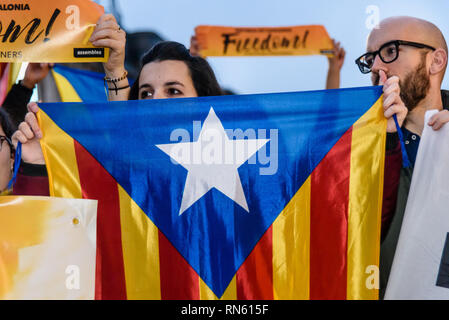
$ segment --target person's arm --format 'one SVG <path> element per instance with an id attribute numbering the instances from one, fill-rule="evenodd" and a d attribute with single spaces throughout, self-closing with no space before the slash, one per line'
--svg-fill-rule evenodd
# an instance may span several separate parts
<path id="1" fill-rule="evenodd" d="M 54 64 L 40 63 L 29 63 L 25 72 L 24 79 L 13 85 L 7 95 L 2 105 L 11 117 L 15 125 L 17 126 L 24 121 L 25 114 L 27 113 L 27 106 L 33 94 L 33 90 L 38 83 L 47 76 L 49 71 Z"/>
<path id="2" fill-rule="evenodd" d="M 326 89 L 336 89 L 340 88 L 340 75 L 341 69 L 344 63 L 346 53 L 343 47 L 341 47 L 340 42 L 336 42 L 333 38 L 332 40 L 334 48 L 333 53 L 333 57 L 328 57 L 328 70 L 326 82 Z"/>
<path id="3" fill-rule="evenodd" d="M 201 57 L 200 52 L 201 52 L 201 48 L 200 44 L 197 39 L 196 35 L 192 35 L 190 41 L 190 46 L 189 51 L 191 56 L 200 57 Z"/>
<path id="4" fill-rule="evenodd" d="M 101 47 L 105 47 L 109 48 L 109 58 L 107 62 L 103 64 L 105 71 L 105 79 L 108 90 L 108 97 L 110 101 L 119 101 L 128 100 L 130 89 L 125 66 L 125 55 L 126 35 L 125 31 L 121 29 L 113 15 L 109 14 L 103 14 L 100 18 L 94 31 L 89 40 L 94 46 Z"/>
<path id="5" fill-rule="evenodd" d="M 22 84 L 22 80 L 18 83 L 13 85 L 7 95 L 3 103 L 3 107 L 10 116 L 13 122 L 16 127 L 24 120 L 25 115 L 27 112 L 27 104 L 31 98 L 33 90 L 26 87 Z"/>

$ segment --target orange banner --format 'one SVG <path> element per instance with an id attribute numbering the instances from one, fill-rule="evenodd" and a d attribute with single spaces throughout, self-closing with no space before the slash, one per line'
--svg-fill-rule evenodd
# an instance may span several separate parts
<path id="1" fill-rule="evenodd" d="M 2 0 L 0 6 L 0 62 L 106 62 L 109 54 L 108 48 L 96 48 L 88 41 L 100 16 L 104 13 L 104 8 L 90 0 L 28 0 L 19 2 L 15 0 Z"/>
<path id="2" fill-rule="evenodd" d="M 199 26 L 195 28 L 196 37 L 199 45 L 201 56 L 205 57 L 210 56 L 276 56 L 299 55 L 332 55 L 333 46 L 330 38 L 324 26 L 318 25 L 310 25 L 306 26 L 276 27 L 255 27 L 251 28 L 239 27 L 207 26 Z"/>

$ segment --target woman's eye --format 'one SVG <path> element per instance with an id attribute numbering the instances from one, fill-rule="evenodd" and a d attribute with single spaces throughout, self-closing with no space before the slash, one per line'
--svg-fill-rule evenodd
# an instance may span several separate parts
<path id="1" fill-rule="evenodd" d="M 179 90 L 175 88 L 170 88 L 167 90 L 169 95 L 182 95 L 183 93 Z"/>
<path id="2" fill-rule="evenodd" d="M 142 91 L 140 95 L 140 99 L 145 99 L 152 98 L 153 95 L 152 92 L 148 91 Z"/>

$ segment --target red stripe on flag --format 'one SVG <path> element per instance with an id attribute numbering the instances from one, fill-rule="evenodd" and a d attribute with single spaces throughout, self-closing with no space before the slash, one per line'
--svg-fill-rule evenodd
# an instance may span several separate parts
<path id="1" fill-rule="evenodd" d="M 237 297 L 238 300 L 273 300 L 273 280 L 272 257 L 272 229 L 271 225 L 256 245 L 253 250 L 239 269 L 236 275 Z"/>
<path id="2" fill-rule="evenodd" d="M 352 127 L 340 139 L 315 169 L 312 173 L 311 178 L 310 249 L 310 299 L 322 300 L 329 299 L 335 300 L 346 299 L 347 279 L 347 260 L 348 212 L 349 192 Z"/>
<path id="3" fill-rule="evenodd" d="M 95 298 L 106 300 L 114 299 L 115 300 L 126 299 L 126 287 L 122 247 L 120 216 L 120 206 L 117 182 L 85 148 L 75 141 L 75 150 L 83 198 L 98 200 L 97 219 L 97 248 Z"/>
<path id="4" fill-rule="evenodd" d="M 159 230 L 159 254 L 160 272 L 161 294 L 161 300 L 196 300 L 200 299 L 199 282 L 199 276 L 184 258 L 173 246 L 163 234 Z"/>

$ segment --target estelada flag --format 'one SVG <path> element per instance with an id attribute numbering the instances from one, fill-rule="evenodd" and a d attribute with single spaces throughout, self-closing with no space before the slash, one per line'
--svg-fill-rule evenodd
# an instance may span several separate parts
<path id="1" fill-rule="evenodd" d="M 382 112 L 381 87 L 305 92 L 87 104 L 75 103 L 41 104 L 38 116 L 44 135 L 42 143 L 50 181 L 51 196 L 96 199 L 98 204 L 96 299 L 377 299 L 379 290 L 370 284 L 368 270 L 378 266 L 386 123 Z"/>
<path id="2" fill-rule="evenodd" d="M 52 72 L 58 92 L 62 102 L 105 102 L 108 100 L 104 85 L 104 74 L 96 72 L 72 68 L 58 64 L 52 68 Z"/>

